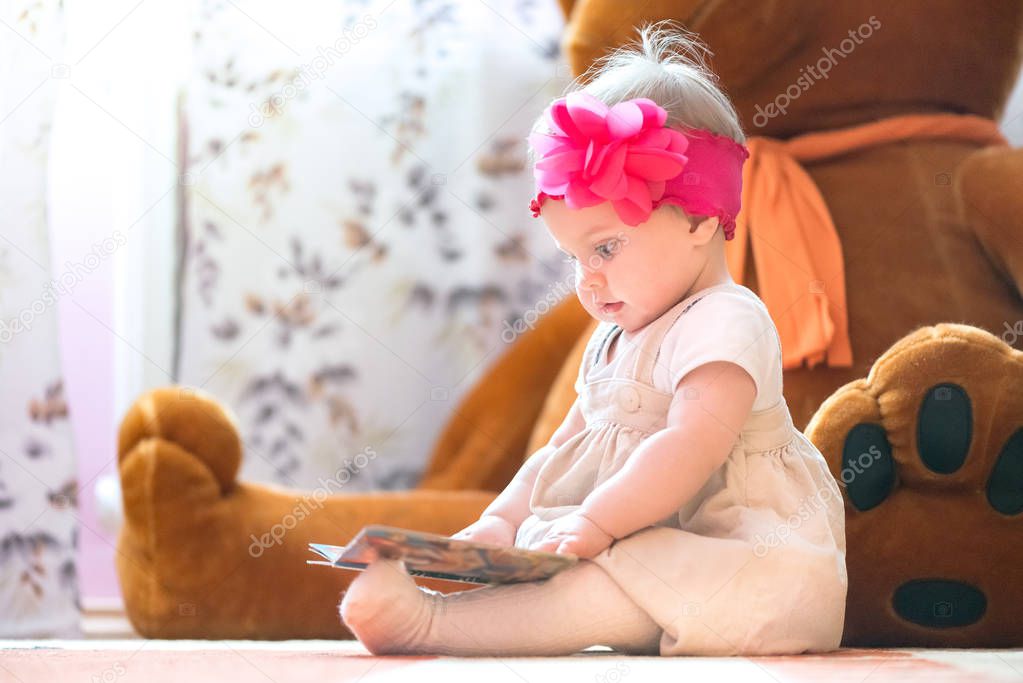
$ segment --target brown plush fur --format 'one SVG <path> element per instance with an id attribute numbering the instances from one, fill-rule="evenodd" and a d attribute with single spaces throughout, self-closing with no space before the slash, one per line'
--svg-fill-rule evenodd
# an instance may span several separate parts
<path id="1" fill-rule="evenodd" d="M 889 436 L 899 483 L 884 503 L 861 513 L 848 505 L 850 586 L 845 644 L 1019 646 L 1023 639 L 1010 608 L 1023 598 L 1021 516 L 1000 516 L 984 503 L 979 487 L 1008 435 L 1023 424 L 1019 355 L 993 336 L 1023 318 L 1022 152 L 940 140 L 919 140 L 871 148 L 806 167 L 827 203 L 843 243 L 853 368 L 786 371 L 783 387 L 796 424 L 820 447 L 838 477 L 847 431 L 859 422 L 877 422 Z M 242 451 L 237 433 L 225 412 L 207 396 L 172 387 L 144 395 L 124 419 L 118 448 L 127 522 L 119 538 L 118 568 L 129 617 L 146 637 L 251 638 L 348 637 L 335 608 L 352 573 L 305 565 L 307 541 L 345 542 L 366 523 L 383 523 L 449 534 L 471 522 L 511 477 L 525 457 L 549 439 L 574 398 L 572 385 L 586 339 L 595 325 L 571 296 L 513 344 L 456 410 L 430 456 L 430 466 L 416 491 L 333 496 L 258 558 L 249 554 L 250 534 L 260 535 L 287 515 L 301 498 L 296 492 L 234 481 Z M 748 134 L 783 138 L 907 113 L 960 112 L 998 118 L 1019 68 L 1023 5 L 1013 0 L 972 3 L 943 0 L 805 2 L 801 0 L 675 1 L 559 0 L 569 19 L 563 47 L 576 75 L 607 49 L 632 39 L 643 21 L 671 18 L 698 32 L 714 53 L 711 64 L 738 110 Z M 923 470 L 914 451 L 914 413 L 931 386 L 953 381 L 970 394 L 976 427 L 965 467 L 950 476 Z M 966 580 L 986 593 L 989 609 L 982 620 L 964 629 L 927 629 L 902 620 L 891 609 L 890 592 L 903 581 L 929 575 Z M 754 114 L 798 78 L 800 71 L 873 15 L 882 27 L 763 129 L 753 126 Z M 744 284 L 758 290 L 753 259 L 748 256 Z M 449 583 L 420 581 L 441 591 L 463 588 Z"/>
<path id="2" fill-rule="evenodd" d="M 487 491 L 418 491 L 319 496 L 233 480 L 242 453 L 238 435 L 229 416 L 208 395 L 167 387 L 148 393 L 136 402 L 122 422 L 118 458 L 127 520 L 119 536 L 116 563 L 128 615 L 135 629 L 144 637 L 273 639 L 351 637 L 339 621 L 337 607 L 342 590 L 352 578 L 352 573 L 304 563 L 317 557 L 306 548 L 309 541 L 343 544 L 368 523 L 384 523 L 450 535 L 479 515 L 495 495 Z M 281 543 L 252 544 L 279 525 Z M 458 587 L 448 582 L 421 579 L 420 584 L 446 592 Z"/>

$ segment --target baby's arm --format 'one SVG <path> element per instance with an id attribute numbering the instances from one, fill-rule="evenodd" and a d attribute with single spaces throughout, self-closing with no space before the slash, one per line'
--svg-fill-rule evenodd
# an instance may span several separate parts
<path id="1" fill-rule="evenodd" d="M 751 376 L 736 363 L 716 361 L 699 366 L 687 374 L 678 385 L 668 415 L 666 428 L 646 438 L 629 457 L 623 468 L 591 492 L 582 503 L 579 512 L 606 533 L 618 539 L 665 519 L 692 498 L 729 455 L 752 408 L 756 393 L 756 386 Z"/>
<path id="2" fill-rule="evenodd" d="M 585 425 L 585 420 L 581 412 L 578 397 L 560 426 L 553 434 L 547 444 L 540 448 L 529 457 L 506 488 L 500 494 L 484 511 L 481 516 L 494 515 L 503 518 L 517 529 L 530 514 L 529 502 L 539 470 L 553 452 L 570 438 L 579 433 Z"/>

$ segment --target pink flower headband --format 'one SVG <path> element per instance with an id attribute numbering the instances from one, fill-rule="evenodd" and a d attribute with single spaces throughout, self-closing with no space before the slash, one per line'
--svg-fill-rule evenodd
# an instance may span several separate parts
<path id="1" fill-rule="evenodd" d="M 639 98 L 623 101 L 611 107 L 584 91 L 575 91 L 554 101 L 545 112 L 551 134 L 531 133 L 527 139 L 539 157 L 533 169 L 539 193 L 530 203 L 533 217 L 538 217 L 545 198 L 564 199 L 569 208 L 580 209 L 610 200 L 621 221 L 633 227 L 647 220 L 654 209 L 665 203 L 679 205 L 692 215 L 718 216 L 727 241 L 734 236 L 735 218 L 739 211 L 742 181 L 742 166 L 749 153 L 746 147 L 725 136 L 701 129 L 682 131 L 664 126 L 668 113 L 651 99 Z"/>

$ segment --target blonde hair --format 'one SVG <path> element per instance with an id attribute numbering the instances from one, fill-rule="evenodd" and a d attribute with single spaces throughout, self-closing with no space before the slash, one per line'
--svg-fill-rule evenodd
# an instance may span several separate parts
<path id="1" fill-rule="evenodd" d="M 593 96 L 610 106 L 625 100 L 642 97 L 649 98 L 667 111 L 666 126 L 682 129 L 705 129 L 730 138 L 741 144 L 746 140 L 733 104 L 719 87 L 717 77 L 706 64 L 705 57 L 709 51 L 696 34 L 668 19 L 637 28 L 639 39 L 616 49 L 594 61 L 587 71 L 572 81 L 562 94 L 580 90 Z M 534 123 L 530 132 L 550 133 L 545 116 L 541 114 Z M 527 146 L 527 157 L 531 166 L 537 161 L 533 149 Z"/>
<path id="2" fill-rule="evenodd" d="M 686 129 L 705 129 L 731 138 L 741 144 L 746 140 L 733 105 L 719 86 L 718 78 L 705 62 L 706 54 L 712 54 L 696 34 L 670 20 L 663 20 L 637 28 L 638 40 L 620 47 L 594 61 L 585 73 L 574 79 L 562 94 L 582 90 L 610 106 L 625 100 L 640 97 L 650 98 L 668 112 L 666 125 Z M 546 124 L 541 115 L 532 130 L 546 130 Z"/>

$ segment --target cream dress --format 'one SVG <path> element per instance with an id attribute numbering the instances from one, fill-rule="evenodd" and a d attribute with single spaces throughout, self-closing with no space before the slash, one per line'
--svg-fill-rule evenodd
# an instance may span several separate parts
<path id="1" fill-rule="evenodd" d="M 622 538 L 592 559 L 663 629 L 660 644 L 661 655 L 753 655 L 827 651 L 839 647 L 843 628 L 847 585 L 843 503 L 840 490 L 819 450 L 794 426 L 782 393 L 781 347 L 773 321 L 759 297 L 745 286 L 729 282 L 696 292 L 624 341 L 617 325 L 601 321 L 588 343 L 576 385 L 587 426 L 553 453 L 540 470 L 530 501 L 531 514 L 517 531 L 516 545 L 524 548 L 541 538 L 554 520 L 577 509 L 590 491 L 616 473 L 643 439 L 664 427 L 676 384 L 687 372 L 711 360 L 727 360 L 743 366 L 757 384 L 757 396 L 751 413 L 725 462 L 690 501 L 664 520 Z M 606 361 L 606 345 L 618 335 L 613 361 Z"/>

